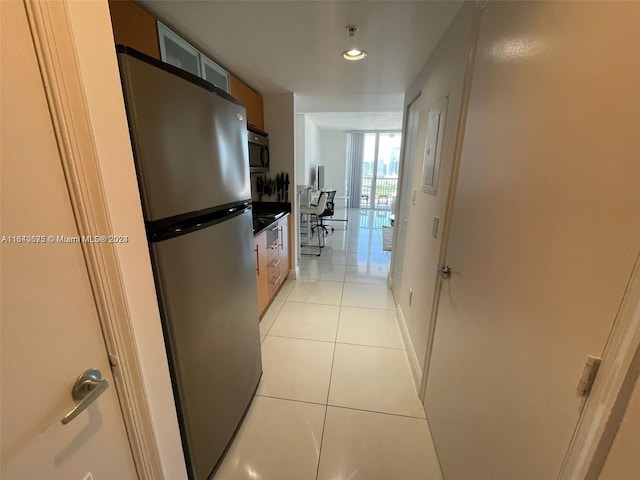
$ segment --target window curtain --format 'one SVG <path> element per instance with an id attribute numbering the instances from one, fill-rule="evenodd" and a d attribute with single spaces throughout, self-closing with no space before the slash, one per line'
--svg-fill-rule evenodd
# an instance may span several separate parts
<path id="1" fill-rule="evenodd" d="M 349 206 L 352 208 L 360 208 L 362 185 L 362 169 L 364 145 L 364 133 L 349 133 L 347 136 L 347 152 L 348 174 L 348 190 Z"/>

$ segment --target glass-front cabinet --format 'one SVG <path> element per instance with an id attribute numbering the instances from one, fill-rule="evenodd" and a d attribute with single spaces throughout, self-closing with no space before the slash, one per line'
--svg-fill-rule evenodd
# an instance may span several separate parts
<path id="1" fill-rule="evenodd" d="M 201 64 L 201 76 L 209 82 L 228 93 L 229 91 L 229 73 L 207 57 L 203 55 L 200 56 Z"/>
<path id="2" fill-rule="evenodd" d="M 198 76 L 208 81 L 228 93 L 229 91 L 229 74 L 226 70 L 204 55 L 185 40 L 162 23 L 158 21 L 158 31 L 161 55 L 161 60 L 172 65 Z"/>

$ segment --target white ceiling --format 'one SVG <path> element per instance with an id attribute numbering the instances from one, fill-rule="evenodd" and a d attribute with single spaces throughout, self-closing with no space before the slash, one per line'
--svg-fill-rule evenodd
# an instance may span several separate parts
<path id="1" fill-rule="evenodd" d="M 200 49 L 263 94 L 290 92 L 306 95 L 329 95 L 402 94 L 413 80 L 462 5 L 462 1 L 317 1 L 301 0 L 279 1 L 235 1 L 143 0 L 141 4 Z M 358 62 L 349 62 L 341 58 L 341 52 L 355 45 L 368 52 L 368 58 Z M 350 39 L 345 29 L 350 24 L 357 24 L 361 28 L 354 39 Z"/>
<path id="2" fill-rule="evenodd" d="M 322 130 L 338 131 L 397 130 L 401 130 L 402 124 L 402 111 L 396 112 L 323 112 L 307 113 L 306 115 L 316 126 Z"/>

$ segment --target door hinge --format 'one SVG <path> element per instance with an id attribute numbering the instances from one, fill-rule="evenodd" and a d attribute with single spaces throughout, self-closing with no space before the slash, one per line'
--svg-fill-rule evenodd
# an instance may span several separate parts
<path id="1" fill-rule="evenodd" d="M 590 393 L 598 371 L 602 359 L 600 357 L 588 354 L 576 389 L 577 396 L 586 397 Z"/>

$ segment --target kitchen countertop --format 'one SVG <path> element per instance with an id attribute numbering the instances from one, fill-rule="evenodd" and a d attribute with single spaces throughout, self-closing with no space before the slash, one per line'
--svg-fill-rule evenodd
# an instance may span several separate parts
<path id="1" fill-rule="evenodd" d="M 254 236 L 258 235 L 270 227 L 281 218 L 287 215 L 291 212 L 291 204 L 284 202 L 253 202 L 253 228 Z"/>

